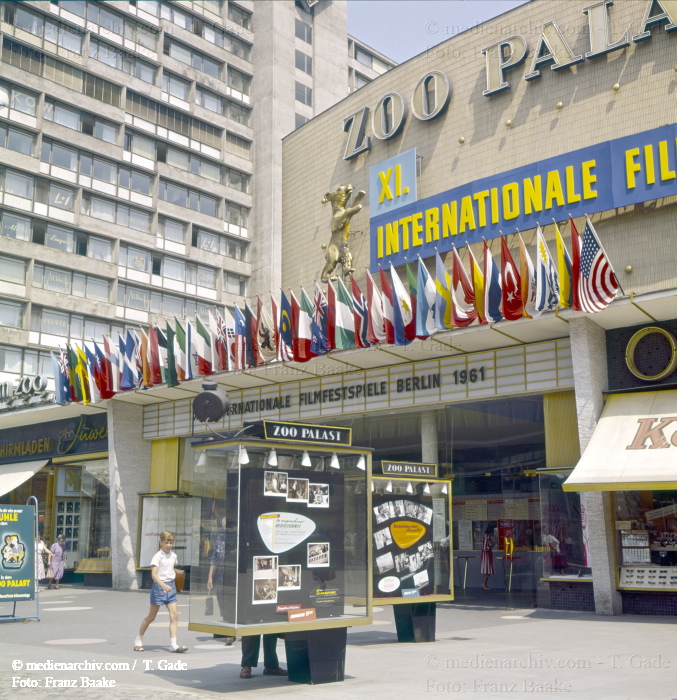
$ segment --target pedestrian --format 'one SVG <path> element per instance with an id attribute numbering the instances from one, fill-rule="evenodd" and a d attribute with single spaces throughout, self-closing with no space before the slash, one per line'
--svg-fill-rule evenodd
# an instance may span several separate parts
<path id="1" fill-rule="evenodd" d="M 233 564 L 236 551 L 237 544 L 233 535 L 227 528 L 227 519 L 225 516 L 221 518 L 222 531 L 217 537 L 215 545 L 210 551 L 209 562 L 210 564 L 207 583 L 208 594 L 211 595 L 212 589 L 216 583 L 216 598 L 221 616 L 222 620 L 226 620 L 225 614 L 226 610 L 224 606 L 224 589 L 226 573 L 225 568 L 228 555 L 233 556 Z M 235 641 L 235 637 L 231 636 L 225 636 L 224 641 L 226 645 L 231 646 Z"/>
<path id="2" fill-rule="evenodd" d="M 46 579 L 46 575 L 43 556 L 47 555 L 47 564 L 49 569 L 51 563 L 52 555 L 48 548 L 46 546 L 40 534 L 38 537 L 38 542 L 36 550 L 36 587 L 40 580 Z"/>
<path id="3" fill-rule="evenodd" d="M 60 588 L 59 583 L 64 574 L 64 560 L 66 548 L 64 536 L 60 533 L 57 537 L 57 541 L 50 547 L 51 559 L 50 569 L 51 568 L 50 580 L 47 588 L 51 589 L 53 581 L 56 581 L 55 587 L 57 590 Z"/>
<path id="4" fill-rule="evenodd" d="M 480 570 L 483 575 L 482 588 L 485 590 L 490 590 L 487 584 L 489 576 L 494 574 L 493 555 L 492 550 L 495 545 L 495 542 L 493 538 L 494 528 L 490 523 L 485 530 L 482 542 L 482 549 L 480 559 Z"/>
<path id="5" fill-rule="evenodd" d="M 255 635 L 251 636 L 243 636 L 241 641 L 242 647 L 242 656 L 240 678 L 247 679 L 252 677 L 252 666 L 257 668 L 261 642 L 261 635 Z M 264 663 L 263 675 L 287 676 L 289 672 L 279 666 L 279 662 L 276 650 L 278 634 L 263 634 Z"/>
<path id="6" fill-rule="evenodd" d="M 150 609 L 148 615 L 142 620 L 139 631 L 134 643 L 134 651 L 144 652 L 143 636 L 150 624 L 154 621 L 161 606 L 166 605 L 169 615 L 170 651 L 174 653 L 183 653 L 187 651 L 187 647 L 178 645 L 177 641 L 178 629 L 178 611 L 177 594 L 175 579 L 177 573 L 181 574 L 183 571 L 175 568 L 177 561 L 177 554 L 172 551 L 175 538 L 174 533 L 168 530 L 163 530 L 160 534 L 160 548 L 153 557 L 151 561 L 151 573 L 153 581 L 150 597 Z"/>

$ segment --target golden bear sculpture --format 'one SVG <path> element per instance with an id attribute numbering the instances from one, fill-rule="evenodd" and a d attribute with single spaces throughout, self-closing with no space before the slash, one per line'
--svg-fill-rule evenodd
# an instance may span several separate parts
<path id="1" fill-rule="evenodd" d="M 363 190 L 358 192 L 351 206 L 346 206 L 353 192 L 353 185 L 342 185 L 332 192 L 327 192 L 322 199 L 322 205 L 330 201 L 332 208 L 331 231 L 331 238 L 325 254 L 326 263 L 321 275 L 321 282 L 326 283 L 330 280 L 336 280 L 338 276 L 333 274 L 338 264 L 342 264 L 342 273 L 344 278 L 349 277 L 354 271 L 352 253 L 349 246 L 350 226 L 350 219 L 363 208 L 360 203 L 366 194 Z"/>

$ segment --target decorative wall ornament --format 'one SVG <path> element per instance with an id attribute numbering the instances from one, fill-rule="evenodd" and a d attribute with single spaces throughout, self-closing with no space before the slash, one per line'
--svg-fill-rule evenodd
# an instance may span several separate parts
<path id="1" fill-rule="evenodd" d="M 338 264 L 342 264 L 342 276 L 347 279 L 354 271 L 352 253 L 349 246 L 350 228 L 350 219 L 362 209 L 361 202 L 365 195 L 364 191 L 358 192 L 351 206 L 347 206 L 353 191 L 352 185 L 343 185 L 331 192 L 327 192 L 322 199 L 322 204 L 330 202 L 332 207 L 331 236 L 329 244 L 321 247 L 326 250 L 325 256 L 326 264 L 321 275 L 322 283 L 338 279 L 338 275 L 333 274 Z"/>

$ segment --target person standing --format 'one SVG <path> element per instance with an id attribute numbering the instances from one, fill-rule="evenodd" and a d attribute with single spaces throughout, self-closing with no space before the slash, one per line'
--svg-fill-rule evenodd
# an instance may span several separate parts
<path id="1" fill-rule="evenodd" d="M 483 575 L 482 586 L 483 590 L 490 590 L 487 584 L 489 576 L 494 574 L 493 555 L 492 550 L 495 545 L 495 542 L 493 538 L 494 528 L 492 525 L 488 525 L 483 535 L 480 562 L 480 571 Z"/>
<path id="2" fill-rule="evenodd" d="M 247 679 L 252 677 L 252 667 L 257 667 L 261 642 L 261 635 L 242 636 L 242 656 L 240 678 Z M 288 671 L 280 667 L 276 649 L 278 634 L 263 634 L 264 661 L 264 668 L 263 675 L 288 676 Z"/>
<path id="3" fill-rule="evenodd" d="M 53 581 L 56 581 L 55 587 L 57 590 L 60 588 L 59 583 L 64 574 L 64 560 L 66 549 L 64 536 L 59 534 L 55 543 L 50 547 L 51 559 L 51 576 L 47 588 L 51 589 Z"/>
<path id="4" fill-rule="evenodd" d="M 187 651 L 187 647 L 178 645 L 177 641 L 178 627 L 178 613 L 177 592 L 175 583 L 176 573 L 183 573 L 182 570 L 176 569 L 177 557 L 176 553 L 172 551 L 175 538 L 174 532 L 163 530 L 160 534 L 160 548 L 153 557 L 151 561 L 151 572 L 153 583 L 150 596 L 150 609 L 148 614 L 142 621 L 134 645 L 134 651 L 141 652 L 145 651 L 143 644 L 143 636 L 149 625 L 154 621 L 161 606 L 166 605 L 170 619 L 169 629 L 170 633 L 170 651 L 174 653 L 183 653 Z"/>
<path id="5" fill-rule="evenodd" d="M 210 565 L 208 574 L 207 587 L 209 594 L 216 584 L 216 597 L 221 617 L 225 622 L 225 614 L 223 597 L 224 593 L 226 559 L 229 554 L 234 557 L 236 550 L 236 542 L 234 542 L 232 534 L 228 532 L 227 525 L 227 519 L 225 516 L 221 519 L 222 531 L 217 537 L 215 545 L 210 551 L 209 562 Z M 227 646 L 233 645 L 235 637 L 229 636 L 225 636 L 224 641 Z"/>
<path id="6" fill-rule="evenodd" d="M 49 568 L 52 558 L 52 554 L 46 546 L 41 536 L 39 536 L 36 551 L 36 587 L 40 581 L 46 578 L 43 556 L 47 554 L 47 563 Z"/>

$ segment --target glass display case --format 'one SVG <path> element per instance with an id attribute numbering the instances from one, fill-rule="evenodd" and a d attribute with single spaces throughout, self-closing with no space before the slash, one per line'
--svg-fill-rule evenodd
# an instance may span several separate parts
<path id="1" fill-rule="evenodd" d="M 371 623 L 370 571 L 368 554 L 371 458 L 370 450 L 334 445 L 328 446 L 282 440 L 263 439 L 194 441 L 193 494 L 201 504 L 195 509 L 192 531 L 197 540 L 191 551 L 190 629 L 226 635 L 246 635 L 346 627 Z"/>
<path id="2" fill-rule="evenodd" d="M 453 551 L 450 540 L 452 487 L 451 481 L 434 478 L 423 479 L 375 476 L 373 480 L 372 511 L 373 562 L 372 593 L 378 604 L 393 604 L 453 601 L 453 572 L 452 561 Z"/>

